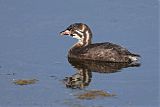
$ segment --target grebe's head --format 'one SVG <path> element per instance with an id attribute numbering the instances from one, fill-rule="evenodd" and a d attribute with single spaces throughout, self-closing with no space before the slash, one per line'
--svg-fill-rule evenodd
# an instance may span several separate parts
<path id="1" fill-rule="evenodd" d="M 80 23 L 76 23 L 72 24 L 63 31 L 59 33 L 62 35 L 69 35 L 73 37 L 74 38 L 78 39 L 79 40 L 78 43 L 79 45 L 84 46 L 88 46 L 86 45 L 91 44 L 92 33 L 90 29 L 86 24 Z"/>

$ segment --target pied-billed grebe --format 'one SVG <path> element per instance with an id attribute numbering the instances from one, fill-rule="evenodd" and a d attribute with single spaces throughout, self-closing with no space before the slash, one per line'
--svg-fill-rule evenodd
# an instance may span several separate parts
<path id="1" fill-rule="evenodd" d="M 92 44 L 92 33 L 90 29 L 86 24 L 80 23 L 74 23 L 76 24 L 72 24 L 63 31 L 59 33 L 62 35 L 69 35 L 74 38 L 78 39 L 78 42 L 69 50 L 68 57 L 71 58 L 82 60 L 90 60 L 99 61 L 116 62 L 125 62 L 129 63 L 137 61 L 140 56 L 138 54 L 134 54 L 128 51 L 127 49 L 115 44 L 107 42 L 103 43 L 96 43 Z"/>

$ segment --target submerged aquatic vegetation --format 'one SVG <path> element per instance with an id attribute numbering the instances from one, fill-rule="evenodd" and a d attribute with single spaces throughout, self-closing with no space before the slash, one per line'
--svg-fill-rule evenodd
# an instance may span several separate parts
<path id="1" fill-rule="evenodd" d="M 17 80 L 14 80 L 13 83 L 17 85 L 25 85 L 34 84 L 39 80 L 35 79 L 21 79 Z"/>
<path id="2" fill-rule="evenodd" d="M 103 91 L 101 90 L 91 90 L 89 91 L 75 95 L 75 97 L 76 95 L 78 99 L 88 99 L 86 100 L 94 99 L 100 97 L 110 97 L 115 96 L 115 94 L 111 94 Z"/>

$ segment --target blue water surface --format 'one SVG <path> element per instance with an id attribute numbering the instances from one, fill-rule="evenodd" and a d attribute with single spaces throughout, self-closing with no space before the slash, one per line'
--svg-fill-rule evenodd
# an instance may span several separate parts
<path id="1" fill-rule="evenodd" d="M 72 0 L 0 0 L 0 88 L 0 107 L 30 107 L 34 106 L 43 107 L 116 107 L 158 107 L 159 103 L 159 83 L 159 71 L 158 67 L 159 65 L 158 58 L 159 60 L 158 47 L 158 1 L 154 0 L 78 0 L 80 1 Z M 107 74 L 92 72 L 92 82 L 83 90 L 66 88 L 63 82 L 63 78 L 73 75 L 77 71 L 67 62 L 67 56 L 68 49 L 77 41 L 69 37 L 60 37 L 59 32 L 65 29 L 69 25 L 76 22 L 81 22 L 85 23 L 91 27 L 93 34 L 93 42 L 111 42 L 122 45 L 127 48 L 132 52 L 137 53 L 141 55 L 141 67 L 126 68 L 121 70 L 121 72 Z M 91 100 L 80 100 L 73 95 L 84 90 L 100 90 L 116 94 L 116 97 L 111 97 L 99 98 Z M 35 79 L 39 80 L 36 84 L 21 86 L 13 84 L 13 81 L 19 79 Z"/>

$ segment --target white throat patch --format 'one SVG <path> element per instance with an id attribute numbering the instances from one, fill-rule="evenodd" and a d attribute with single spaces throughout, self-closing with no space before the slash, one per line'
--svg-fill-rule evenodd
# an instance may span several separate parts
<path id="1" fill-rule="evenodd" d="M 76 34 L 74 34 L 73 38 L 78 39 L 78 44 L 79 42 L 82 46 L 83 44 L 83 38 L 81 38 Z"/>
<path id="2" fill-rule="evenodd" d="M 75 35 L 74 33 L 73 38 L 80 40 L 83 38 L 80 38 L 76 33 Z"/>

